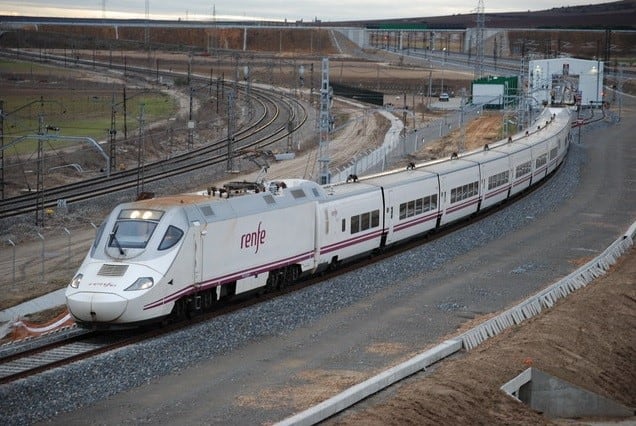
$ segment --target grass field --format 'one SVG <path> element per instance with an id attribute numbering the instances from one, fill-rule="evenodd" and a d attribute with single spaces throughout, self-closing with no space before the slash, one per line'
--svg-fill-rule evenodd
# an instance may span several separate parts
<path id="1" fill-rule="evenodd" d="M 124 99 L 124 86 L 120 83 L 105 83 L 93 80 L 79 70 L 33 64 L 17 61 L 2 60 L 0 64 L 0 102 L 2 100 L 4 145 L 9 147 L 5 150 L 5 156 L 18 155 L 33 152 L 37 147 L 37 138 L 33 136 L 43 133 L 52 133 L 58 136 L 89 137 L 98 141 L 104 141 L 108 139 L 111 126 L 114 121 L 118 139 L 124 138 L 125 132 L 129 138 L 136 134 L 142 113 L 145 124 L 173 116 L 177 108 L 176 102 L 168 95 L 157 90 L 148 90 L 128 88 Z M 63 140 L 55 144 L 62 149 L 66 144 Z"/>

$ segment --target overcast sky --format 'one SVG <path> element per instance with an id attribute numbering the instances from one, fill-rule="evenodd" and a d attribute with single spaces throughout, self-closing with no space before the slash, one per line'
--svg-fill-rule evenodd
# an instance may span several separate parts
<path id="1" fill-rule="evenodd" d="M 218 19 L 254 19 L 294 21 L 298 20 L 311 21 L 318 19 L 324 21 L 355 20 L 388 18 L 421 17 L 474 13 L 477 8 L 478 0 L 401 0 L 293 0 L 148 0 L 150 19 L 211 20 L 213 15 Z M 146 0 L 0 0 L 0 15 L 14 15 L 48 17 L 120 18 L 145 18 Z M 542 10 L 556 7 L 606 3 L 602 0 L 535 0 L 524 2 L 505 0 L 483 0 L 485 13 L 513 11 Z"/>

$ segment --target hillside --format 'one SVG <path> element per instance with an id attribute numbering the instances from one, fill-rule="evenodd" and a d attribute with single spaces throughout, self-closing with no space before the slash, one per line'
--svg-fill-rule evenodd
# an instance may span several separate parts
<path id="1" fill-rule="evenodd" d="M 489 28 L 523 28 L 530 29 L 565 28 L 636 29 L 636 0 L 621 0 L 623 1 L 609 2 L 579 6 L 567 6 L 537 11 L 525 11 L 502 13 L 489 13 L 487 1 L 485 7 L 485 25 Z M 357 26 L 361 25 L 373 27 L 394 24 L 418 24 L 431 29 L 460 29 L 476 27 L 477 18 L 475 13 L 430 17 L 398 18 L 360 22 L 345 21 L 331 24 Z M 519 4 L 519 8 L 524 7 L 532 4 Z"/>

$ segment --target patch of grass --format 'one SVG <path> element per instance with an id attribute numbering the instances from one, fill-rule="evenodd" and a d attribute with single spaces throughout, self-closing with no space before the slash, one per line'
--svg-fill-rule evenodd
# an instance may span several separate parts
<path id="1" fill-rule="evenodd" d="M 38 142 L 36 134 L 44 133 L 53 134 L 61 138 L 45 142 L 45 149 L 58 149 L 77 144 L 77 141 L 64 140 L 62 136 L 79 137 L 88 137 L 100 142 L 108 140 L 113 116 L 118 140 L 124 139 L 124 127 L 126 127 L 128 138 L 135 137 L 139 127 L 142 104 L 145 124 L 168 118 L 175 114 L 178 105 L 170 96 L 158 90 L 129 89 L 124 103 L 122 85 L 110 86 L 87 79 L 85 73 L 76 69 L 37 64 L 15 60 L 1 59 L 0 64 L 0 99 L 3 103 L 3 119 L 4 144 L 12 146 L 4 152 L 7 156 L 29 154 L 36 151 Z"/>
<path id="2" fill-rule="evenodd" d="M 124 124 L 126 124 L 128 137 L 134 137 L 139 126 L 139 118 L 143 107 L 144 121 L 146 125 L 151 122 L 168 118 L 174 114 L 177 108 L 176 102 L 167 95 L 158 91 L 143 92 L 139 91 L 127 95 L 125 112 L 127 117 L 124 123 L 124 103 L 120 95 L 113 106 L 113 96 L 102 91 L 80 90 L 82 91 L 61 91 L 52 96 L 43 97 L 19 95 L 14 92 L 3 96 L 4 108 L 7 114 L 4 121 L 5 146 L 19 138 L 29 136 L 6 151 L 7 156 L 30 153 L 37 149 L 37 140 L 35 136 L 41 132 L 60 136 L 89 137 L 98 141 L 104 141 L 108 139 L 112 116 L 114 111 L 118 139 L 124 138 Z M 58 149 L 78 143 L 56 139 L 52 144 Z"/>

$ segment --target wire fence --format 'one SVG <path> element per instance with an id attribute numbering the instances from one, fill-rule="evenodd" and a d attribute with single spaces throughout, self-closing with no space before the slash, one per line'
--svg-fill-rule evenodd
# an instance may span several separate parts
<path id="1" fill-rule="evenodd" d="M 365 152 L 356 157 L 348 164 L 332 172 L 331 181 L 336 182 L 345 181 L 351 175 L 360 175 L 385 171 L 393 165 L 396 161 L 416 152 L 429 143 L 437 140 L 462 127 L 469 121 L 483 113 L 481 105 L 473 108 L 463 109 L 449 113 L 438 119 L 416 128 L 408 129 L 394 126 L 388 132 L 382 145 L 376 149 Z"/>

